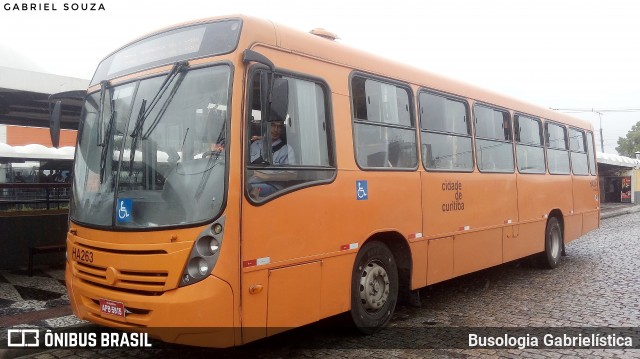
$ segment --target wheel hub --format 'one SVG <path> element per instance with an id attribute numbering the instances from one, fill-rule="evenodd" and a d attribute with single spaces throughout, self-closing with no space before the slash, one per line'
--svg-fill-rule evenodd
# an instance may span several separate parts
<path id="1" fill-rule="evenodd" d="M 551 251 L 552 255 L 554 258 L 559 257 L 560 247 L 561 238 L 559 233 L 557 230 L 553 230 L 551 234 Z"/>
<path id="2" fill-rule="evenodd" d="M 374 311 L 378 310 L 384 306 L 388 299 L 389 295 L 390 284 L 388 275 L 385 269 L 377 263 L 373 262 L 367 265 L 362 272 L 360 283 L 360 296 L 362 304 L 365 310 Z"/>

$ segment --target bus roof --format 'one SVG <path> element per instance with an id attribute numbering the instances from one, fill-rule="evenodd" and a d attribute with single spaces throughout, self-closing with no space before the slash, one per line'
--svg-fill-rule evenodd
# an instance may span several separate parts
<path id="1" fill-rule="evenodd" d="M 241 19 L 243 23 L 240 44 L 237 50 L 241 52 L 244 46 L 253 47 L 260 44 L 293 52 L 357 70 L 423 87 L 464 97 L 475 101 L 497 106 L 549 120 L 561 122 L 576 127 L 593 130 L 593 126 L 590 122 L 563 114 L 552 110 L 469 84 L 405 64 L 347 46 L 323 36 L 316 35 L 295 29 L 263 19 L 244 15 L 228 15 L 201 19 L 175 25 L 155 31 L 130 42 L 108 56 L 134 43 L 148 37 L 177 28 L 219 20 L 234 19 Z"/>
<path id="2" fill-rule="evenodd" d="M 380 56 L 346 46 L 340 43 L 284 26 L 277 24 L 278 46 L 288 50 L 305 54 L 374 74 L 384 77 L 388 77 L 408 83 L 461 96 L 477 101 L 498 106 L 547 119 L 562 122 L 573 126 L 593 130 L 590 122 L 572 117 L 552 110 L 469 84 L 402 63 L 384 58 Z M 250 18 L 245 18 L 245 27 L 254 25 Z"/>

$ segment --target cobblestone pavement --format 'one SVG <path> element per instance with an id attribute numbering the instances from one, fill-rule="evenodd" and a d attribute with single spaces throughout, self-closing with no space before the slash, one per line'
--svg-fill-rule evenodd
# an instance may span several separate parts
<path id="1" fill-rule="evenodd" d="M 81 322 L 71 314 L 66 288 L 64 284 L 64 267 L 39 269 L 34 271 L 33 276 L 29 277 L 26 269 L 0 271 L 0 328 L 7 328 L 22 324 L 29 324 L 36 327 L 49 328 L 63 327 Z"/>
<path id="2" fill-rule="evenodd" d="M 519 357 L 530 358 L 625 357 L 640 358 L 640 350 L 548 349 L 421 349 L 424 336 L 429 330 L 454 326 L 467 327 L 636 327 L 640 327 L 640 282 L 637 277 L 640 270 L 640 212 L 602 220 L 601 228 L 584 236 L 567 246 L 567 253 L 556 270 L 542 270 L 531 266 L 527 260 L 521 260 L 434 285 L 421 291 L 421 308 L 399 306 L 390 327 L 375 335 L 366 337 L 332 329 L 328 330 L 325 322 L 290 331 L 245 347 L 219 350 L 186 347 L 154 342 L 154 349 L 52 350 L 29 355 L 38 359 L 83 357 L 88 358 L 162 358 L 185 357 L 322 358 L 336 357 L 343 358 L 385 358 L 390 357 L 411 358 L 434 357 L 471 358 Z"/>

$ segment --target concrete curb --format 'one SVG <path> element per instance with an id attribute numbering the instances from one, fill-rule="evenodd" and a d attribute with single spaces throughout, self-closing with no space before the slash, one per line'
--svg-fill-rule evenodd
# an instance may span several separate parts
<path id="1" fill-rule="evenodd" d="M 601 213 L 600 219 L 605 219 L 619 216 L 634 213 L 640 211 L 640 205 L 634 205 L 636 206 L 629 207 L 624 209 L 613 211 L 606 213 Z"/>

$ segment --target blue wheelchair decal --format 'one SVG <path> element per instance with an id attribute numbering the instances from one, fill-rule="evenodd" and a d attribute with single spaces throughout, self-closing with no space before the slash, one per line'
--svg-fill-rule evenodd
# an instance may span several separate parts
<path id="1" fill-rule="evenodd" d="M 356 192 L 357 200 L 368 200 L 368 190 L 367 181 L 365 180 L 357 180 L 356 183 Z"/>
<path id="2" fill-rule="evenodd" d="M 118 223 L 130 223 L 132 218 L 132 206 L 133 204 L 132 199 L 118 199 L 117 202 L 116 215 Z"/>

